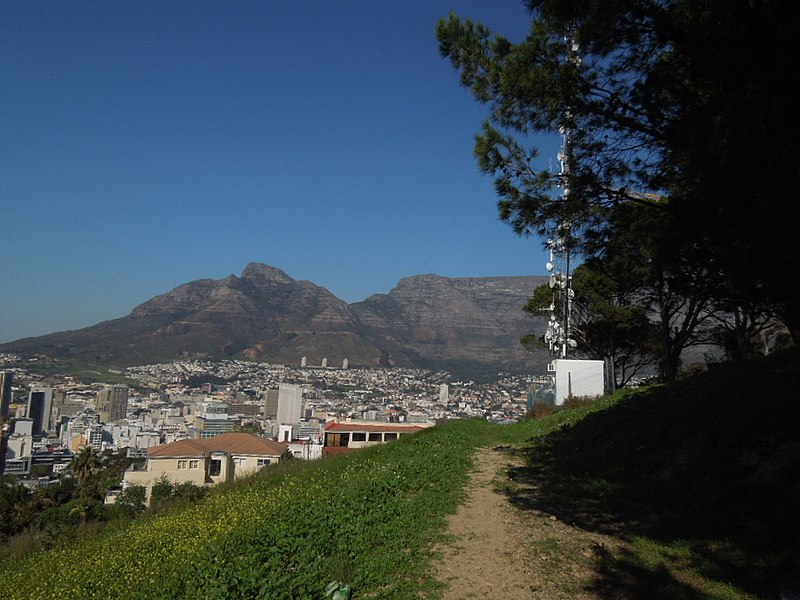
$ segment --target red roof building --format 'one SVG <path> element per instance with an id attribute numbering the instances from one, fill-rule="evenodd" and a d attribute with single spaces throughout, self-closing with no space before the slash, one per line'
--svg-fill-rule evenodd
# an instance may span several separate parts
<path id="1" fill-rule="evenodd" d="M 324 427 L 324 437 L 323 456 L 327 456 L 355 450 L 366 447 L 396 440 L 402 436 L 412 434 L 434 425 L 434 423 L 386 423 L 346 421 L 342 422 L 331 422 Z"/>

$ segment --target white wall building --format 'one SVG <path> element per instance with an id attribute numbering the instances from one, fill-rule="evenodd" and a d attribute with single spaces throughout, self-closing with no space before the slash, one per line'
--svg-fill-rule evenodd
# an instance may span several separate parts
<path id="1" fill-rule="evenodd" d="M 20 434 L 14 433 L 9 436 L 6 451 L 6 459 L 17 459 L 32 455 L 33 450 L 33 437 L 29 434 Z"/>
<path id="2" fill-rule="evenodd" d="M 555 405 L 562 405 L 568 398 L 587 396 L 591 397 L 602 396 L 605 390 L 604 364 L 603 360 L 589 360 L 557 359 L 553 361 L 555 372 Z"/>
<path id="3" fill-rule="evenodd" d="M 449 388 L 448 384 L 441 384 L 439 387 L 439 402 L 443 404 L 447 404 L 449 397 Z"/>
<path id="4" fill-rule="evenodd" d="M 295 384 L 279 383 L 278 406 L 276 422 L 279 424 L 296 424 L 300 422 L 302 415 L 302 403 L 303 399 L 302 386 Z"/>

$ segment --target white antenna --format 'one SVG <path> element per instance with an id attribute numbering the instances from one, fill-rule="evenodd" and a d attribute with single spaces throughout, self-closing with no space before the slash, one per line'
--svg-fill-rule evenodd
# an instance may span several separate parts
<path id="1" fill-rule="evenodd" d="M 571 323 L 572 301 L 574 294 L 571 284 L 570 261 L 570 237 L 571 223 L 565 219 L 557 225 L 555 235 L 545 243 L 550 251 L 550 259 L 546 266 L 550 277 L 549 284 L 553 292 L 553 300 L 550 306 L 550 317 L 545 335 L 545 340 L 552 355 L 566 359 L 569 348 L 575 347 L 576 343 L 571 337 Z M 571 151 L 571 132 L 568 126 L 570 121 L 571 114 L 568 108 L 560 130 L 562 137 L 562 145 L 558 157 L 560 165 L 560 174 L 559 178 L 563 203 L 567 204 L 569 193 L 568 179 Z M 576 64 L 580 61 L 577 51 L 579 46 L 567 36 L 565 40 L 567 48 L 567 60 Z"/>

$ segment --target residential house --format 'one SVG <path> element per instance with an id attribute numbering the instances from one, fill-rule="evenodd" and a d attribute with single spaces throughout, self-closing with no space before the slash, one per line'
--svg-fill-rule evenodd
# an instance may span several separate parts
<path id="1" fill-rule="evenodd" d="M 175 484 L 190 482 L 199 486 L 211 486 L 250 474 L 270 464 L 278 462 L 286 447 L 285 445 L 250 433 L 233 432 L 205 439 L 185 439 L 147 449 L 147 460 L 144 468 L 138 469 L 132 467 L 124 473 L 123 488 L 132 485 L 145 485 L 148 503 L 153 484 L 163 476 Z"/>

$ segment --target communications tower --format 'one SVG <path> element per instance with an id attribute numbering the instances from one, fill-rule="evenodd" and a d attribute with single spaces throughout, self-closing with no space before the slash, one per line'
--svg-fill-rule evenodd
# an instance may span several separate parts
<path id="1" fill-rule="evenodd" d="M 574 297 L 570 267 L 571 223 L 566 217 L 558 223 L 553 234 L 546 243 L 550 253 L 550 259 L 546 265 L 549 276 L 549 286 L 553 291 L 550 307 L 550 315 L 544 339 L 552 355 L 557 358 L 567 359 L 569 350 L 577 345 L 571 334 L 571 321 L 572 301 Z M 558 157 L 560 167 L 559 180 L 562 204 L 567 208 L 570 192 L 568 179 L 572 152 L 571 143 L 571 112 L 567 107 L 564 120 L 560 127 L 562 142 Z M 566 46 L 567 61 L 577 64 L 579 61 L 577 44 L 567 37 Z"/>
<path id="2" fill-rule="evenodd" d="M 572 114 L 568 106 L 560 129 L 562 144 L 558 157 L 560 164 L 559 185 L 562 194 L 560 200 L 564 209 L 561 220 L 555 225 L 555 230 L 547 243 L 550 253 L 550 259 L 546 266 L 549 274 L 549 286 L 552 290 L 549 319 L 545 339 L 553 358 L 547 369 L 553 375 L 554 403 L 560 405 L 570 398 L 584 396 L 601 396 L 604 392 L 604 362 L 596 360 L 579 360 L 568 357 L 577 346 L 571 327 L 573 297 L 570 253 L 573 239 L 572 224 L 568 218 L 570 197 L 569 179 L 573 153 L 572 144 Z M 580 62 L 577 45 L 568 35 L 565 39 L 566 45 L 566 60 L 577 66 Z"/>

